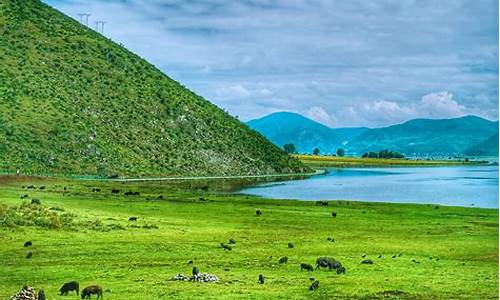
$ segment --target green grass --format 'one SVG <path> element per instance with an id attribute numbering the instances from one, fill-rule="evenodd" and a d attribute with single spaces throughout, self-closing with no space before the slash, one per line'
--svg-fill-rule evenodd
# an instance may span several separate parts
<path id="1" fill-rule="evenodd" d="M 304 164 L 310 167 L 316 168 L 319 167 L 388 167 L 395 166 L 393 167 L 404 166 L 445 166 L 468 165 L 486 164 L 488 162 L 482 161 L 471 161 L 465 162 L 462 160 L 427 160 L 423 159 L 419 160 L 409 159 L 393 159 L 371 158 L 349 157 L 326 156 L 314 155 L 291 155 L 299 160 Z"/>
<path id="2" fill-rule="evenodd" d="M 0 172 L 14 172 L 19 169 L 25 174 L 93 175 L 104 176 L 117 174 L 123 176 L 251 175 L 304 172 L 306 168 L 263 137 L 211 103 L 180 84 L 134 53 L 37 0 L 0 0 L 0 121 Z"/>
<path id="3" fill-rule="evenodd" d="M 378 299 L 385 295 L 398 294 L 401 299 L 493 299 L 498 297 L 498 210 L 427 205 L 413 205 L 331 201 L 329 207 L 318 207 L 312 202 L 270 200 L 211 191 L 203 192 L 206 188 L 185 192 L 164 183 L 111 183 L 30 178 L 0 177 L 0 203 L 9 207 L 18 206 L 23 202 L 18 198 L 24 194 L 40 199 L 44 208 L 56 207 L 74 216 L 67 225 L 54 230 L 49 226 L 0 226 L 0 296 L 3 300 L 26 284 L 44 289 L 50 299 L 76 299 L 76 296 L 62 297 L 55 294 L 63 282 L 77 280 L 83 286 L 95 283 L 104 286 L 104 299 L 320 299 L 343 298 Z M 301 273 L 299 264 L 303 262 L 313 264 L 318 256 L 336 257 L 347 268 L 347 274 L 339 275 L 326 270 Z M 190 274 L 193 265 L 220 278 L 220 283 L 197 283 L 170 281 L 171 277 L 178 273 Z M 232 251 L 224 251 L 218 246 L 230 238 L 237 240 Z M 29 239 L 33 242 L 33 258 L 28 261 L 23 243 Z M 308 290 L 311 276 L 320 281 L 320 289 L 312 293 Z M 47 189 L 34 191 L 21 188 L 30 184 L 45 185 Z M 364 254 L 374 261 L 374 265 L 360 265 Z M 288 264 L 280 266 L 277 262 L 282 255 L 289 258 Z M 123 191 L 140 191 L 140 196 L 124 196 Z M 267 277 L 264 286 L 257 283 L 259 273 Z M 138 216 L 138 223 L 128 222 L 129 216 Z M 109 193 L 113 186 L 122 192 L 118 195 Z M 254 216 L 256 208 L 264 211 L 261 217 Z M 101 187 L 101 193 L 91 193 L 92 187 Z M 143 225 L 155 225 L 158 229 L 145 229 Z M 97 230 L 88 223 L 101 223 Z M 287 248 L 288 242 L 294 243 L 294 249 Z M 331 218 L 331 211 L 337 212 L 337 218 Z M 326 241 L 328 236 L 334 238 L 335 242 Z M 401 257 L 391 257 L 401 252 Z"/>

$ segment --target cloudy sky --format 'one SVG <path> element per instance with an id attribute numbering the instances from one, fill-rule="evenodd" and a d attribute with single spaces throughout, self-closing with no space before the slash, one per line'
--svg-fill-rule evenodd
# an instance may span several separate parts
<path id="1" fill-rule="evenodd" d="M 498 120 L 498 0 L 317 0 L 198 0 L 43 0 L 48 4 L 77 19 L 79 13 L 91 13 L 90 26 L 97 20 L 105 20 L 104 34 L 142 56 L 173 78 L 244 121 L 278 111 L 291 111 L 303 114 L 332 127 L 359 126 L 377 127 L 400 122 L 416 117 L 445 118 L 471 114 Z"/>

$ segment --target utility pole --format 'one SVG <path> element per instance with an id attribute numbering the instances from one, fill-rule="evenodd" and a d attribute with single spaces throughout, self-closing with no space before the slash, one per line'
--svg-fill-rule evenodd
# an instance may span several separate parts
<path id="1" fill-rule="evenodd" d="M 86 14 L 80 13 L 76 14 L 79 16 L 80 23 L 83 23 L 83 16 Z"/>
<path id="2" fill-rule="evenodd" d="M 89 17 L 92 15 L 88 13 L 84 13 L 86 14 L 82 14 L 85 18 L 85 25 L 88 26 L 88 23 Z"/>

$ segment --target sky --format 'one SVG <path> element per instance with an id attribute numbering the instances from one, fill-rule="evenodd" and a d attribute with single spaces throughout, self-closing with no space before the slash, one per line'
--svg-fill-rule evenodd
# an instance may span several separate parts
<path id="1" fill-rule="evenodd" d="M 106 21 L 103 34 L 146 59 L 172 78 L 245 122 L 278 111 L 297 112 L 331 127 L 369 126 L 378 127 L 399 123 L 414 118 L 449 118 L 472 114 L 498 121 L 498 1 L 494 0 L 282 0 L 149 0 L 45 0 L 43 1 L 79 21 L 78 13 L 91 13 L 89 26 L 93 27 L 96 20 Z"/>

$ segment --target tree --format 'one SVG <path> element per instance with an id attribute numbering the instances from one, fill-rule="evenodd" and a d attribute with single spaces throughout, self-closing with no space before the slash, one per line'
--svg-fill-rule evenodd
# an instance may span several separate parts
<path id="1" fill-rule="evenodd" d="M 345 150 L 341 148 L 340 148 L 338 149 L 337 150 L 337 156 L 342 157 L 345 155 Z"/>
<path id="2" fill-rule="evenodd" d="M 296 148 L 294 144 L 290 143 L 289 144 L 285 144 L 283 147 L 286 153 L 291 154 L 296 153 Z"/>
<path id="3" fill-rule="evenodd" d="M 316 147 L 315 149 L 314 147 L 313 154 L 315 155 L 319 155 L 320 151 L 320 149 Z"/>

